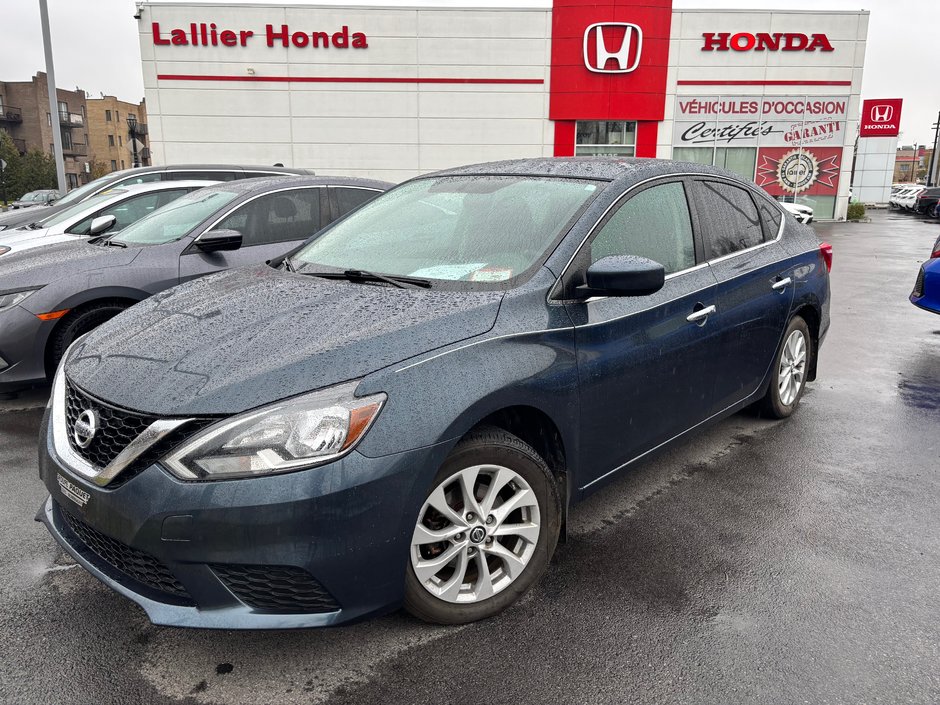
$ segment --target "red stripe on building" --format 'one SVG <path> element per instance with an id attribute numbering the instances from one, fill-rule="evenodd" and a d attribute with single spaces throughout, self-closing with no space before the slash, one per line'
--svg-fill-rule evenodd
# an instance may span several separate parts
<path id="1" fill-rule="evenodd" d="M 677 85 L 712 86 L 720 86 L 724 85 L 733 86 L 851 86 L 851 81 L 798 80 L 678 80 Z"/>
<path id="2" fill-rule="evenodd" d="M 287 82 L 310 83 L 366 83 L 419 84 L 490 84 L 517 85 L 521 84 L 534 85 L 544 84 L 544 79 L 462 78 L 352 77 L 278 76 L 246 76 L 214 75 L 158 74 L 157 80 L 190 81 L 223 81 L 246 82 Z"/>

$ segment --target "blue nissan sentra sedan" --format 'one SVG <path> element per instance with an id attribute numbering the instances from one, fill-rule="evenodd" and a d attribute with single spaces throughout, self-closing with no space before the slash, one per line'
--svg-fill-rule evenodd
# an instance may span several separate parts
<path id="1" fill-rule="evenodd" d="M 423 620 L 451 625 L 493 616 L 516 601 L 546 571 L 572 505 L 669 443 L 751 404 L 777 419 L 797 409 L 829 324 L 831 249 L 751 183 L 721 169 L 669 160 L 526 159 L 463 167 L 415 178 L 378 197 L 291 253 L 262 265 L 211 275 L 155 295 L 74 342 L 57 370 L 40 443 L 40 473 L 50 495 L 37 515 L 60 544 L 98 579 L 143 606 L 153 623 L 220 628 L 285 628 L 344 624 L 403 606 Z"/>
<path id="2" fill-rule="evenodd" d="M 913 304 L 925 310 L 935 313 L 940 314 L 940 238 L 939 236 L 931 251 L 930 259 L 922 264 L 917 276 L 914 287 L 909 299 Z"/>

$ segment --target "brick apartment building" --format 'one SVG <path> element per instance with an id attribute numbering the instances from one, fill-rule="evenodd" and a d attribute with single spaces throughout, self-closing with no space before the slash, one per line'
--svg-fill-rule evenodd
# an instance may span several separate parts
<path id="1" fill-rule="evenodd" d="M 122 101 L 113 96 L 103 96 L 98 99 L 86 98 L 90 152 L 96 161 L 103 162 L 109 172 L 134 166 L 134 161 L 129 120 L 134 124 L 134 133 L 140 145 L 137 156 L 139 166 L 149 166 L 151 162 L 147 136 L 147 123 L 146 106 L 143 101 L 139 104 Z"/>
<path id="2" fill-rule="evenodd" d="M 89 179 L 84 165 L 88 160 L 88 133 L 86 127 L 86 99 L 84 91 L 57 89 L 58 110 L 56 115 L 50 115 L 47 87 L 46 74 L 40 71 L 30 81 L 14 82 L 0 82 L 0 128 L 8 132 L 21 152 L 38 149 L 51 154 L 53 150 L 53 129 L 61 129 L 67 188 L 73 188 Z"/>
<path id="3" fill-rule="evenodd" d="M 46 73 L 38 72 L 30 81 L 10 82 L 0 81 L 0 129 L 10 134 L 21 153 L 37 149 L 51 154 L 53 150 L 53 126 L 61 130 L 67 188 L 71 189 L 90 180 L 92 167 L 96 160 L 103 163 L 108 172 L 133 166 L 133 155 L 128 141 L 130 129 L 127 120 L 130 115 L 136 119 L 135 130 L 142 147 L 138 152 L 139 165 L 149 165 L 150 161 L 145 105 L 123 102 L 112 96 L 104 96 L 99 99 L 88 98 L 82 89 L 71 91 L 57 87 L 58 110 L 54 117 L 49 111 Z"/>
<path id="4" fill-rule="evenodd" d="M 917 152 L 915 157 L 914 145 L 898 146 L 895 159 L 893 182 L 898 183 L 912 183 L 915 179 L 912 173 L 921 181 L 925 179 L 933 151 L 922 145 L 917 146 Z"/>

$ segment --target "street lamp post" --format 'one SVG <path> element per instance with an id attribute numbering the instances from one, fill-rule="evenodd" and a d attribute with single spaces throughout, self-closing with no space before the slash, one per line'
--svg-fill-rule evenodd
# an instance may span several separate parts
<path id="1" fill-rule="evenodd" d="M 917 153 L 918 146 L 916 141 L 913 146 L 913 152 L 911 168 L 911 183 L 916 185 L 916 169 L 918 156 Z"/>
<path id="2" fill-rule="evenodd" d="M 136 116 L 130 115 L 126 119 L 131 139 L 131 145 L 133 157 L 133 167 L 140 167 L 138 152 L 137 141 L 137 120 Z"/>

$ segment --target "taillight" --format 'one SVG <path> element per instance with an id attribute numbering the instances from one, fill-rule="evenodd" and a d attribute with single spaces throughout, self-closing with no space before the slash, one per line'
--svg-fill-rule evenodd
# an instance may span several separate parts
<path id="1" fill-rule="evenodd" d="M 827 267 L 827 272 L 831 272 L 832 265 L 832 261 L 833 253 L 831 244 L 824 242 L 820 246 L 820 251 L 824 259 L 825 263 Z"/>
<path id="2" fill-rule="evenodd" d="M 934 245 L 933 250 L 930 256 L 931 259 L 936 258 L 940 258 L 940 238 Z"/>

